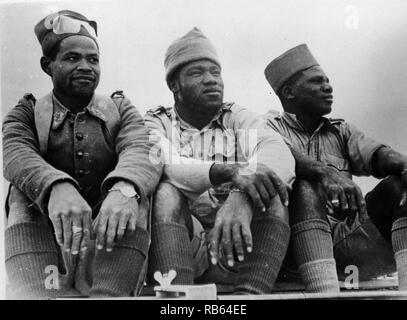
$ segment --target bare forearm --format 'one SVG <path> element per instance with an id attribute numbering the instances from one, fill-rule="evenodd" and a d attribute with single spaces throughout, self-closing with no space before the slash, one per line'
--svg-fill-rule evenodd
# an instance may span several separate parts
<path id="1" fill-rule="evenodd" d="M 238 170 L 238 165 L 220 163 L 216 163 L 211 166 L 209 174 L 211 183 L 215 186 L 224 183 L 231 182 L 233 177 L 237 174 Z"/>

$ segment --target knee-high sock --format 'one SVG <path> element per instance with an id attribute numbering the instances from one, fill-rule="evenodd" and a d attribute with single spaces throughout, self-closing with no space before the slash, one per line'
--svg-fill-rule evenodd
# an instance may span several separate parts
<path id="1" fill-rule="evenodd" d="M 169 270 L 174 269 L 177 273 L 176 277 L 172 282 L 172 284 L 193 284 L 194 279 L 193 262 L 193 255 L 188 230 L 184 225 L 173 222 L 169 222 L 167 223 L 155 223 L 152 227 L 152 240 L 150 254 L 149 276 L 152 280 L 152 276 L 156 271 L 160 271 L 163 274 L 168 272 Z"/>
<path id="2" fill-rule="evenodd" d="M 271 217 L 252 221 L 251 227 L 253 242 L 253 252 L 248 254 L 243 262 L 238 264 L 238 283 L 235 288 L 235 293 L 240 293 L 263 294 L 271 292 L 280 269 L 287 250 L 290 237 L 290 229 L 287 223 L 278 218 Z"/>
<path id="3" fill-rule="evenodd" d="M 335 260 L 333 254 L 333 245 L 329 223 L 321 219 L 309 219 L 293 225 L 291 229 L 292 237 L 292 242 L 293 252 L 298 265 L 304 283 L 307 291 L 312 292 L 339 292 L 339 286 Z"/>
<path id="4" fill-rule="evenodd" d="M 56 244 L 50 227 L 46 224 L 28 223 L 19 223 L 6 228 L 5 235 L 6 269 L 10 285 L 7 287 L 7 298 L 14 299 L 48 299 L 56 297 L 58 291 L 56 288 L 59 277 L 58 274 L 58 248 Z"/>
<path id="5" fill-rule="evenodd" d="M 124 236 L 121 241 L 114 246 L 112 252 L 106 252 L 106 249 L 97 250 L 93 268 L 93 281 L 90 293 L 90 297 L 120 297 L 129 296 L 137 287 L 139 280 L 147 254 L 149 245 L 149 239 L 148 232 L 142 228 L 136 227 L 136 230 L 131 234 Z"/>
<path id="6" fill-rule="evenodd" d="M 392 231 L 392 239 L 393 251 L 395 255 L 395 259 L 397 268 L 399 284 L 399 290 L 407 290 L 407 217 L 402 217 L 404 218 L 400 218 L 393 222 Z"/>

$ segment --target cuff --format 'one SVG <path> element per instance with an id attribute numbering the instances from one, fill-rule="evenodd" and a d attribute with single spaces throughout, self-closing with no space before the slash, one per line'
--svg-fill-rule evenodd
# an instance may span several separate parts
<path id="1" fill-rule="evenodd" d="M 62 173 L 57 175 L 49 177 L 47 180 L 46 186 L 42 188 L 42 191 L 41 191 L 39 196 L 36 201 L 34 201 L 39 208 L 42 213 L 46 215 L 48 215 L 48 205 L 50 193 L 54 184 L 61 182 L 68 182 L 75 186 L 79 191 L 80 187 L 77 181 L 70 176 L 64 173 Z"/>
<path id="2" fill-rule="evenodd" d="M 101 188 L 101 194 L 103 198 L 107 195 L 108 191 L 113 185 L 119 181 L 125 181 L 132 184 L 135 188 L 136 191 L 139 195 L 141 199 L 144 199 L 147 195 L 149 188 L 148 187 L 142 188 L 140 181 L 144 181 L 142 177 L 136 177 L 128 172 L 124 170 L 115 170 L 106 177 L 102 183 Z M 143 185 L 147 186 L 148 182 Z"/>

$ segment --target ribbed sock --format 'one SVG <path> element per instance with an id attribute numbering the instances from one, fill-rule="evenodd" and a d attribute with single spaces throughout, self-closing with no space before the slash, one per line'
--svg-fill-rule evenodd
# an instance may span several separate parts
<path id="1" fill-rule="evenodd" d="M 121 241 L 114 246 L 112 252 L 107 252 L 105 248 L 101 250 L 97 250 L 93 267 L 93 283 L 90 292 L 90 297 L 121 297 L 130 296 L 137 286 L 139 282 L 140 277 L 147 254 L 149 245 L 149 239 L 148 232 L 142 228 L 136 227 L 136 230 L 131 234 L 124 236 Z"/>
<path id="2" fill-rule="evenodd" d="M 58 289 L 46 288 L 46 281 L 47 277 L 51 276 L 52 268 L 45 270 L 49 266 L 55 266 L 55 280 L 48 283 L 57 285 L 58 273 L 58 249 L 53 237 L 50 227 L 44 224 L 30 223 L 20 223 L 8 227 L 5 232 L 5 240 L 6 270 L 10 284 L 7 290 L 7 299 L 49 299 L 57 297 Z"/>
<path id="3" fill-rule="evenodd" d="M 251 227 L 253 242 L 253 252 L 246 255 L 245 260 L 237 265 L 238 271 L 238 283 L 234 290 L 234 294 L 250 293 L 251 294 L 265 294 L 271 292 L 279 272 L 288 247 L 290 236 L 290 227 L 279 218 L 266 218 L 259 220 L 252 221 Z"/>
<path id="4" fill-rule="evenodd" d="M 392 241 L 393 251 L 395 255 L 395 259 L 397 268 L 399 284 L 399 290 L 407 290 L 407 218 L 403 217 L 393 222 L 392 229 Z"/>
<path id="5" fill-rule="evenodd" d="M 310 219 L 293 225 L 291 229 L 292 237 L 292 246 L 294 255 L 298 264 L 300 273 L 307 291 L 312 292 L 340 292 L 335 260 L 333 254 L 333 245 L 329 223 L 321 219 Z"/>
<path id="6" fill-rule="evenodd" d="M 149 278 L 153 280 L 153 275 L 156 271 L 160 271 L 163 274 L 172 269 L 177 273 L 176 277 L 172 282 L 172 284 L 193 284 L 194 279 L 193 256 L 188 230 L 184 225 L 173 222 L 166 223 L 155 223 L 152 227 L 152 240 L 150 254 Z"/>

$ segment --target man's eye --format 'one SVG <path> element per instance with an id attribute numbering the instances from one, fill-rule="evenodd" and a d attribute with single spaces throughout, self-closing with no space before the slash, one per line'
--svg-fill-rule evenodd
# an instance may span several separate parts
<path id="1" fill-rule="evenodd" d="M 72 62 L 74 62 L 78 59 L 76 57 L 70 56 L 72 57 L 67 57 L 66 60 Z"/>
<path id="2" fill-rule="evenodd" d="M 99 59 L 97 58 L 90 58 L 89 61 L 94 64 L 95 64 L 99 62 Z"/>
<path id="3" fill-rule="evenodd" d="M 314 79 L 313 79 L 308 82 L 311 84 L 319 84 L 321 81 Z"/>

